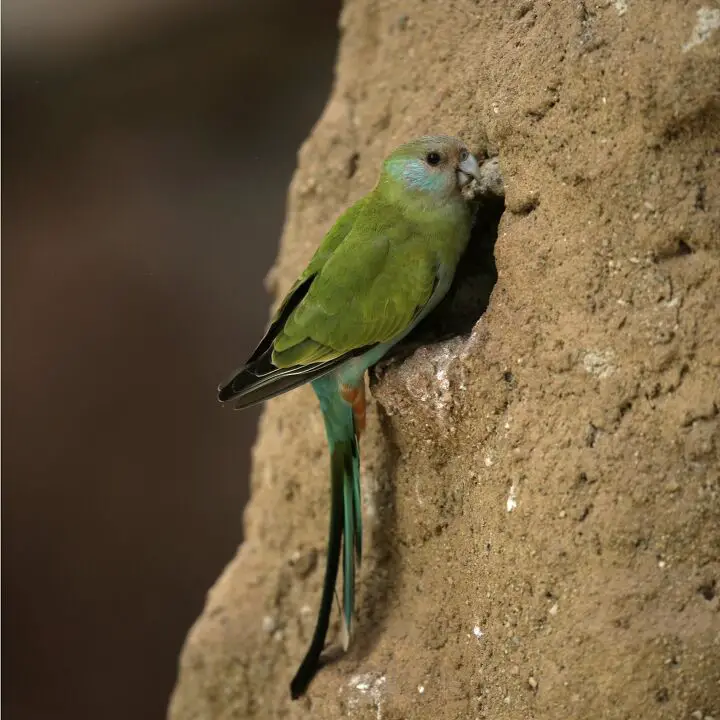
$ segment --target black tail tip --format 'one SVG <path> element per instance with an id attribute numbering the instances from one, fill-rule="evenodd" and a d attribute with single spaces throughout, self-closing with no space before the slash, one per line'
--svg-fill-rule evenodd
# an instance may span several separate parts
<path id="1" fill-rule="evenodd" d="M 297 700 L 304 696 L 312 679 L 312 676 L 299 678 L 297 674 L 290 684 L 290 694 L 292 700 Z"/>
<path id="2" fill-rule="evenodd" d="M 297 700 L 303 697 L 307 689 L 307 686 L 303 687 L 299 687 L 293 680 L 290 685 L 290 694 L 293 701 Z"/>
<path id="3" fill-rule="evenodd" d="M 309 686 L 319 670 L 321 665 L 318 658 L 313 658 L 308 661 L 307 656 L 290 684 L 290 694 L 292 700 L 296 700 L 304 696 Z"/>

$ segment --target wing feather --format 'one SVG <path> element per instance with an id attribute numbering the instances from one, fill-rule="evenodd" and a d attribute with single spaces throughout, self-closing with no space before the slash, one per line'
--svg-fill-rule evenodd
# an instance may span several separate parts
<path id="1" fill-rule="evenodd" d="M 279 368 L 305 362 L 310 358 L 316 358 L 319 351 L 324 359 L 333 359 L 356 349 L 390 341 L 408 328 L 431 297 L 437 281 L 437 259 L 414 229 L 403 222 L 378 228 L 369 236 L 359 222 L 326 263 L 303 299 L 288 318 L 274 343 L 273 361 Z"/>
<path id="2" fill-rule="evenodd" d="M 430 300 L 437 285 L 437 259 L 428 248 L 432 243 L 423 242 L 422 234 L 390 207 L 382 214 L 366 197 L 350 208 L 336 223 L 278 309 L 266 334 L 247 363 L 218 389 L 220 401 L 235 400 L 237 408 L 256 403 L 326 374 L 350 357 L 358 356 L 378 344 L 390 341 L 408 328 Z"/>

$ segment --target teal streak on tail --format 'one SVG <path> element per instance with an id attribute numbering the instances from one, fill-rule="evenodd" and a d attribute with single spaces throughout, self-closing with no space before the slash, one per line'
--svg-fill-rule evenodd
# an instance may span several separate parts
<path id="1" fill-rule="evenodd" d="M 359 450 L 352 407 L 341 395 L 339 374 L 331 373 L 311 382 L 319 401 L 324 419 L 330 455 L 331 496 L 329 534 L 326 567 L 319 613 L 311 644 L 291 684 L 291 696 L 296 698 L 304 694 L 318 667 L 328 628 L 342 550 L 343 584 L 342 620 L 343 624 L 343 644 L 347 646 L 351 630 L 355 595 L 355 563 L 361 563 L 362 529 Z"/>

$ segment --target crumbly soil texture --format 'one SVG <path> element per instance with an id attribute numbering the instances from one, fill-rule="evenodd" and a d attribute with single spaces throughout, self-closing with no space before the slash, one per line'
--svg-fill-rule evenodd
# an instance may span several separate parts
<path id="1" fill-rule="evenodd" d="M 720 7 L 715 0 L 683 2 L 648 0 L 447 0 L 348 0 L 344 8 L 335 86 L 323 115 L 299 153 L 280 254 L 267 282 L 282 297 L 340 211 L 372 187 L 384 154 L 406 139 L 431 132 L 458 135 L 480 154 L 499 158 L 505 184 L 506 206 L 481 209 L 478 251 L 440 319 L 372 375 L 369 428 L 362 445 L 365 540 L 356 635 L 349 653 L 332 652 L 339 642 L 337 621 L 331 626 L 329 662 L 300 701 L 291 702 L 288 685 L 312 634 L 322 581 L 328 513 L 328 464 L 322 421 L 310 387 L 269 401 L 261 421 L 245 523 L 246 540 L 209 595 L 206 608 L 187 637 L 169 710 L 171 720 L 275 718 L 466 719 L 720 719 Z"/>

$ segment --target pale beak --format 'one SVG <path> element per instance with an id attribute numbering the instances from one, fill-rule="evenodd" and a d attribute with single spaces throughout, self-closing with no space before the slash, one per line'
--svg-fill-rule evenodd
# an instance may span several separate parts
<path id="1" fill-rule="evenodd" d="M 458 184 L 461 188 L 469 184 L 474 177 L 477 181 L 480 179 L 480 167 L 476 158 L 472 154 L 468 153 L 467 157 L 458 164 L 457 173 Z"/>

